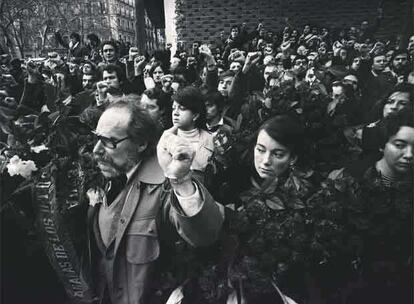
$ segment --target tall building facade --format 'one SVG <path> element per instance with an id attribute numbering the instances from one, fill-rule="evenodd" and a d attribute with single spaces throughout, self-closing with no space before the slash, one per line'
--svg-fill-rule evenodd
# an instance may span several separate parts
<path id="1" fill-rule="evenodd" d="M 164 43 L 163 30 L 155 27 L 148 14 L 145 5 L 145 1 L 139 0 L 63 0 L 54 2 L 50 5 L 39 4 L 34 13 L 28 17 L 22 24 L 27 24 L 24 36 L 25 54 L 32 56 L 41 56 L 52 50 L 59 50 L 63 48 L 55 43 L 54 32 L 59 29 L 64 38 L 69 36 L 71 32 L 77 32 L 85 39 L 89 33 L 95 33 L 102 40 L 116 40 L 133 45 L 141 45 L 141 48 L 149 51 L 154 50 Z M 137 3 L 142 4 L 137 7 Z"/>

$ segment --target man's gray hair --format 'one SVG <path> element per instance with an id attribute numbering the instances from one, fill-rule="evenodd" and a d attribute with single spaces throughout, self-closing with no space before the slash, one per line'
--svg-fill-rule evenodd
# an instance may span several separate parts
<path id="1" fill-rule="evenodd" d="M 147 148 L 142 154 L 145 156 L 149 156 L 154 154 L 156 150 L 156 146 L 158 142 L 161 132 L 160 128 L 156 122 L 152 118 L 147 111 L 147 110 L 139 106 L 139 95 L 126 95 L 118 98 L 108 105 L 105 111 L 116 108 L 125 109 L 131 114 L 129 124 L 128 122 L 127 134 L 133 142 L 138 144 L 147 143 Z"/>

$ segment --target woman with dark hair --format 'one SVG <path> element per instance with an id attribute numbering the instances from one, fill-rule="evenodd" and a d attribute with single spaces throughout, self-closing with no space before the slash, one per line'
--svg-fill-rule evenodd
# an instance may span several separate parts
<path id="1" fill-rule="evenodd" d="M 252 159 L 244 172 L 237 170 L 232 181 L 240 184 L 231 190 L 239 196 L 234 208 L 237 212 L 229 212 L 227 218 L 230 234 L 237 235 L 238 241 L 235 255 L 230 266 L 229 279 L 235 293 L 241 293 L 241 297 L 248 303 L 284 303 L 280 297 L 286 297 L 281 294 L 279 287 L 296 300 L 304 297 L 303 285 L 304 275 L 301 266 L 304 261 L 304 248 L 300 248 L 306 241 L 301 245 L 295 242 L 288 234 L 292 234 L 299 238 L 303 236 L 298 227 L 304 227 L 303 214 L 306 209 L 306 200 L 312 193 L 314 189 L 310 180 L 312 174 L 311 170 L 307 172 L 297 169 L 304 151 L 304 130 L 301 124 L 294 118 L 285 114 L 273 117 L 264 123 L 259 129 L 254 148 Z"/>
<path id="2" fill-rule="evenodd" d="M 397 299 L 399 303 L 413 303 L 413 278 L 412 274 L 413 264 L 413 190 L 414 117 L 413 112 L 407 109 L 385 118 L 377 134 L 379 142 L 380 154 L 379 159 L 356 161 L 342 169 L 332 172 L 324 184 L 332 186 L 320 191 L 326 191 L 329 195 L 326 201 L 332 201 L 339 202 L 347 216 L 342 218 L 341 228 L 346 232 L 345 238 L 342 242 L 353 245 L 347 247 L 348 255 L 359 262 L 353 266 L 354 271 L 341 289 L 344 303 L 364 303 L 368 302 L 377 303 L 390 303 Z M 339 184 L 343 185 L 336 189 L 332 188 Z"/>
<path id="3" fill-rule="evenodd" d="M 195 153 L 193 162 L 192 163 L 192 170 L 199 173 L 202 179 L 204 176 L 204 172 L 206 169 L 214 150 L 213 137 L 205 130 L 206 126 L 206 111 L 204 101 L 202 96 L 200 90 L 191 86 L 189 86 L 179 90 L 172 97 L 173 102 L 172 109 L 172 117 L 173 127 L 163 133 L 159 143 L 159 146 L 168 150 L 167 147 L 175 143 L 174 138 L 176 137 L 185 138 L 190 144 L 194 146 Z"/>

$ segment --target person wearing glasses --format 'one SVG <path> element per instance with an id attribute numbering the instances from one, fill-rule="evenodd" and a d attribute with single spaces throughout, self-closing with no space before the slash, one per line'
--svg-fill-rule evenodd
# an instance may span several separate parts
<path id="1" fill-rule="evenodd" d="M 90 206 L 88 214 L 90 252 L 88 261 L 89 273 L 93 279 L 96 293 L 101 303 L 165 303 L 171 289 L 164 290 L 167 269 L 178 265 L 168 262 L 178 242 L 195 247 L 209 246 L 216 241 L 224 220 L 224 208 L 216 203 L 202 184 L 193 178 L 190 169 L 195 153 L 191 145 L 179 139 L 167 150 L 159 148 L 156 154 L 156 146 L 158 139 L 158 129 L 155 122 L 146 110 L 125 98 L 110 104 L 103 113 L 94 132 L 97 142 L 93 151 L 95 159 L 102 174 L 108 181 L 107 189 L 89 189 Z"/>

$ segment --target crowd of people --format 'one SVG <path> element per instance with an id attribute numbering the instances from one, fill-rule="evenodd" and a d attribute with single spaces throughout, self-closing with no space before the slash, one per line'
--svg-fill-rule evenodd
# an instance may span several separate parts
<path id="1" fill-rule="evenodd" d="M 67 48 L 67 55 L 50 52 L 43 61 L 23 60 L 2 54 L 0 93 L 0 141 L 7 146 L 13 145 L 13 122 L 28 116 L 64 111 L 89 127 L 93 136 L 94 164 L 105 178 L 102 187 L 92 187 L 84 195 L 89 198 L 90 208 L 83 220 L 88 223 L 87 235 L 82 253 L 85 276 L 90 278 L 98 303 L 292 303 L 368 303 L 413 303 L 413 242 L 414 56 L 414 35 L 405 41 L 376 39 L 374 26 L 365 21 L 360 25 L 332 31 L 307 24 L 301 28 L 287 26 L 278 33 L 260 23 L 250 32 L 246 24 L 232 26 L 228 35 L 223 32 L 211 44 L 195 40 L 188 49 L 180 43 L 175 54 L 171 54 L 171 46 L 143 55 L 133 45 L 124 57 L 115 41 L 101 41 L 94 33 L 87 36 L 88 43 L 84 45 L 79 34 L 73 32 L 67 44 L 57 32 L 56 39 Z M 41 303 L 56 303 L 44 296 Z"/>

